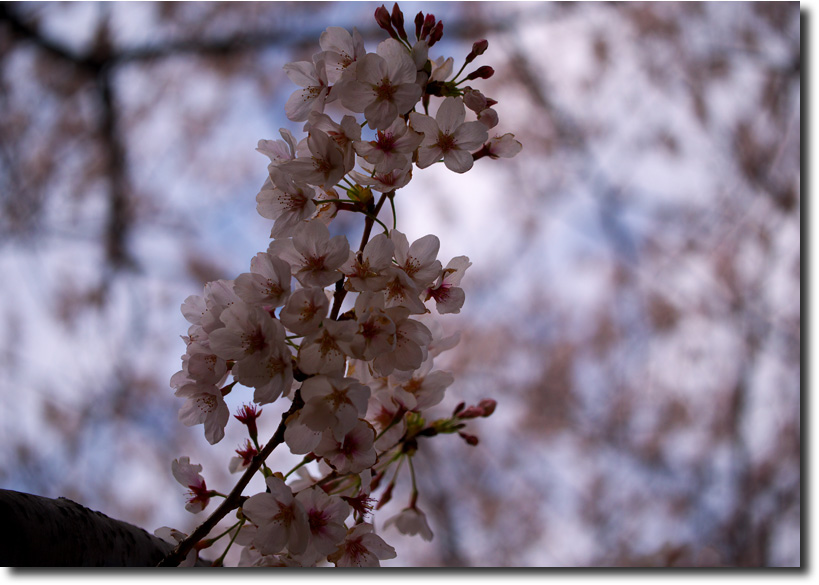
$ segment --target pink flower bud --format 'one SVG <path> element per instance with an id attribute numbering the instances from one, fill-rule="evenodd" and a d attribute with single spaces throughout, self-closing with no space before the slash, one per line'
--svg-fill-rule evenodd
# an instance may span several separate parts
<path id="1" fill-rule="evenodd" d="M 383 5 L 375 10 L 375 19 L 379 27 L 387 31 L 392 38 L 399 39 L 398 35 L 392 26 L 390 14 L 384 5 Z"/>
<path id="2" fill-rule="evenodd" d="M 483 412 L 483 417 L 487 417 L 491 415 L 495 411 L 497 404 L 496 400 L 490 399 L 484 399 L 479 402 L 478 407 L 482 408 Z"/>
<path id="3" fill-rule="evenodd" d="M 428 44 L 431 47 L 438 41 L 442 38 L 443 34 L 443 22 L 439 20 L 433 29 L 430 34 L 430 38 Z"/>
<path id="4" fill-rule="evenodd" d="M 416 16 L 414 21 L 416 33 L 416 37 L 419 41 L 421 38 L 422 27 L 425 20 L 423 12 L 419 12 Z"/>
<path id="5" fill-rule="evenodd" d="M 467 56 L 465 60 L 466 63 L 470 63 L 478 56 L 483 54 L 487 50 L 488 46 L 488 41 L 484 39 L 474 43 L 471 52 Z"/>
<path id="6" fill-rule="evenodd" d="M 482 79 L 487 79 L 491 77 L 494 73 L 494 69 L 489 66 L 482 66 L 468 75 L 465 79 L 470 80 L 481 78 Z"/>
<path id="7" fill-rule="evenodd" d="M 478 437 L 470 434 L 459 432 L 459 436 L 465 440 L 469 445 L 474 446 L 478 445 L 479 441 Z"/>
<path id="8" fill-rule="evenodd" d="M 425 39 L 435 25 L 436 21 L 434 15 L 430 14 L 427 14 L 424 20 L 423 25 L 421 32 L 420 39 Z"/>
<path id="9" fill-rule="evenodd" d="M 397 31 L 399 35 L 402 39 L 407 40 L 407 35 L 404 28 L 404 17 L 397 3 L 395 3 L 392 10 L 391 21 Z"/>

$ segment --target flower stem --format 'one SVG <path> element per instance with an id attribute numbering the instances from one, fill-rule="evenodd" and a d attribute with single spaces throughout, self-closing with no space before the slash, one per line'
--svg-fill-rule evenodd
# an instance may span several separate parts
<path id="1" fill-rule="evenodd" d="M 283 443 L 287 418 L 299 410 L 304 404 L 299 391 L 297 391 L 290 409 L 282 415 L 282 420 L 273 436 L 261 452 L 254 457 L 251 463 L 228 496 L 216 510 L 186 538 L 164 557 L 157 566 L 177 566 L 186 556 L 190 550 L 212 530 L 220 520 L 233 510 L 241 506 L 242 498 L 242 492 L 267 458 L 279 444 Z"/>

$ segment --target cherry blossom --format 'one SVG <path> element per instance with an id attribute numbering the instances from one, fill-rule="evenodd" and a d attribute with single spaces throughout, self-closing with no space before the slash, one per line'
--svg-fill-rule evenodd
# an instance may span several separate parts
<path id="1" fill-rule="evenodd" d="M 415 130 L 424 134 L 424 139 L 418 151 L 418 168 L 426 168 L 442 158 L 447 168 L 458 173 L 463 173 L 471 169 L 473 165 L 472 151 L 481 147 L 488 137 L 486 126 L 479 122 L 464 122 L 465 114 L 463 99 L 459 97 L 446 97 L 440 106 L 434 119 L 429 116 L 414 112 L 410 114 L 410 123 Z"/>
<path id="2" fill-rule="evenodd" d="M 309 335 L 318 331 L 329 310 L 329 301 L 323 289 L 318 287 L 310 287 L 296 290 L 290 297 L 280 313 L 280 320 L 288 329 L 299 335 Z"/>
<path id="3" fill-rule="evenodd" d="M 316 205 L 313 200 L 316 195 L 314 189 L 305 183 L 296 182 L 290 175 L 271 165 L 269 169 L 269 180 L 256 196 L 257 206 L 257 212 L 263 217 L 274 220 L 274 225 L 271 231 L 271 237 L 276 238 L 292 235 L 294 228 L 302 221 L 311 217 L 316 211 Z"/>
<path id="4" fill-rule="evenodd" d="M 441 264 L 436 258 L 440 245 L 440 241 L 436 236 L 429 234 L 415 241 L 409 246 L 406 235 L 394 229 L 390 233 L 390 238 L 395 245 L 394 256 L 398 266 L 410 277 L 419 288 L 424 287 L 430 283 L 440 274 Z"/>
<path id="5" fill-rule="evenodd" d="M 434 285 L 426 289 L 426 300 L 433 298 L 436 303 L 438 314 L 459 313 L 465 301 L 465 292 L 458 286 L 466 270 L 471 264 L 466 256 L 458 256 L 450 261 Z"/>
<path id="6" fill-rule="evenodd" d="M 277 321 L 270 319 L 269 324 L 270 331 L 266 340 L 268 344 L 266 351 L 258 355 L 254 355 L 239 361 L 234 365 L 232 372 L 235 379 L 244 385 L 255 388 L 253 400 L 260 405 L 275 401 L 280 396 L 289 394 L 293 379 L 292 355 L 285 342 L 285 331 L 283 326 Z"/>
<path id="7" fill-rule="evenodd" d="M 409 505 L 383 524 L 405 534 L 417 534 L 427 541 L 433 536 L 425 514 L 415 505 L 418 496 L 412 459 L 420 443 L 438 434 L 458 434 L 472 446 L 479 438 L 463 430 L 468 421 L 491 414 L 497 402 L 489 398 L 468 409 L 462 402 L 448 418 L 428 421 L 427 410 L 441 403 L 455 377 L 432 367 L 435 357 L 458 342 L 460 334 L 447 335 L 430 310 L 434 299 L 438 315 L 459 313 L 466 297 L 460 281 L 471 262 L 459 255 L 442 268 L 439 237 L 429 233 L 411 243 L 397 228 L 396 197 L 412 179 L 415 165 L 422 170 L 439 161 L 458 174 L 468 171 L 476 160 L 514 157 L 522 148 L 511 133 L 489 139 L 488 129 L 499 126 L 496 102 L 463 82 L 490 77 L 495 70 L 485 65 L 458 80 L 465 66 L 488 49 L 486 40 L 477 41 L 455 77 L 453 57 L 429 55 L 443 34 L 443 22 L 420 12 L 415 19 L 415 40 L 408 37 L 397 3 L 390 12 L 383 6 L 376 10 L 376 23 L 391 35 L 368 54 L 359 31 L 330 26 L 323 32 L 312 60 L 286 64 L 285 74 L 300 87 L 288 98 L 284 111 L 290 120 L 304 122 L 302 139 L 281 128 L 279 140 L 259 140 L 257 150 L 269 158 L 267 176 L 256 197 L 257 212 L 272 223 L 268 248 L 251 259 L 249 273 L 207 283 L 201 295 L 189 295 L 180 308 L 188 324 L 182 368 L 170 378 L 175 395 L 185 400 L 178 417 L 187 426 L 203 424 L 208 443 L 221 441 L 230 417 L 224 397 L 230 392 L 253 398 L 235 416 L 249 435 L 228 462 L 229 472 L 243 474 L 226 502 L 241 507 L 236 526 L 197 546 L 208 546 L 223 536 L 242 548 L 239 564 L 245 566 L 376 566 L 397 554 L 364 519 L 388 501 L 402 476 L 399 461 L 409 460 L 413 492 Z M 292 454 L 305 455 L 295 470 L 299 477 L 288 487 L 284 474 L 260 459 L 271 451 L 262 447 L 258 405 L 272 402 L 290 396 L 289 410 L 267 446 L 275 449 L 282 441 Z M 200 512 L 217 493 L 207 489 L 199 466 L 184 457 L 172 462 L 173 476 L 189 490 L 186 509 Z M 352 250 L 344 234 L 332 236 L 328 225 L 338 217 L 360 217 L 365 225 L 360 246 Z M 195 563 L 197 545 L 180 532 L 167 527 L 161 537 L 189 552 L 184 564 Z M 268 490 L 248 497 L 240 492 L 254 474 L 262 473 Z M 325 105 L 336 100 L 355 115 L 325 112 Z M 392 209 L 393 230 L 378 217 L 384 207 Z M 427 112 L 430 105 L 437 106 L 434 117 L 414 111 L 417 105 Z M 466 122 L 466 107 L 478 119 Z"/>
<path id="8" fill-rule="evenodd" d="M 357 425 L 358 419 L 366 413 L 370 390 L 353 378 L 331 378 L 319 375 L 307 379 L 302 386 L 301 391 L 305 405 L 301 412 L 300 421 L 314 431 L 330 430 L 337 441 L 342 441 L 347 433 Z"/>
<path id="9" fill-rule="evenodd" d="M 309 151 L 306 156 L 300 156 L 290 161 L 283 163 L 279 168 L 292 175 L 293 179 L 313 185 L 321 185 L 332 187 L 340 181 L 347 171 L 352 169 L 345 166 L 349 161 L 338 142 L 321 130 L 313 129 L 306 140 Z"/>
<path id="10" fill-rule="evenodd" d="M 323 53 L 314 54 L 312 63 L 305 61 L 285 64 L 284 69 L 290 80 L 303 88 L 292 93 L 285 106 L 285 111 L 288 118 L 294 121 L 306 121 L 311 111 L 323 111 L 325 103 L 335 100 L 330 94 Z"/>
<path id="11" fill-rule="evenodd" d="M 260 360 L 273 349 L 272 345 L 283 339 L 279 324 L 275 322 L 268 312 L 255 305 L 249 305 L 241 301 L 232 305 L 221 313 L 220 318 L 225 327 L 213 331 L 210 335 L 211 348 L 219 356 L 228 360 L 236 360 L 238 365 L 246 360 L 250 362 Z"/>
<path id="12" fill-rule="evenodd" d="M 373 524 L 363 523 L 355 526 L 348 531 L 343 543 L 337 552 L 327 557 L 338 567 L 380 567 L 380 560 L 394 559 L 397 555 L 394 548 L 389 545 L 380 537 L 374 533 Z"/>
<path id="13" fill-rule="evenodd" d="M 412 155 L 423 139 L 422 135 L 410 129 L 402 119 L 397 118 L 387 129 L 377 131 L 375 141 L 359 141 L 354 143 L 355 152 L 360 156 L 373 165 L 376 172 L 384 173 L 403 168 L 411 161 Z"/>
<path id="14" fill-rule="evenodd" d="M 343 276 L 338 269 L 349 258 L 349 245 L 345 236 L 339 235 L 330 238 L 329 231 L 325 225 L 315 221 L 300 224 L 291 239 L 272 241 L 267 251 L 290 263 L 295 278 L 305 287 L 315 286 L 322 287 L 332 284 Z"/>
<path id="15" fill-rule="evenodd" d="M 230 414 L 219 387 L 212 384 L 191 383 L 180 386 L 176 391 L 174 395 L 187 399 L 186 403 L 180 408 L 178 417 L 180 422 L 187 426 L 204 424 L 205 437 L 211 445 L 220 441 L 224 436 L 224 429 L 229 419 Z"/>
<path id="16" fill-rule="evenodd" d="M 306 512 L 310 534 L 310 541 L 306 551 L 298 558 L 309 565 L 325 558 L 336 550 L 347 534 L 347 529 L 344 522 L 350 513 L 350 507 L 341 497 L 328 495 L 323 490 L 316 488 L 301 490 L 295 497 L 301 503 Z"/>
<path id="17" fill-rule="evenodd" d="M 259 252 L 251 261 L 251 273 L 243 273 L 236 278 L 234 284 L 234 291 L 242 300 L 249 304 L 257 304 L 272 308 L 278 307 L 284 304 L 290 294 L 290 283 L 291 277 L 289 264 L 281 259 L 264 252 Z"/>
<path id="18" fill-rule="evenodd" d="M 359 473 L 375 464 L 377 456 L 374 446 L 375 430 L 366 420 L 358 420 L 342 439 L 337 440 L 332 432 L 324 432 L 318 444 L 314 449 L 315 454 L 323 458 L 329 465 L 342 474 Z M 364 407 L 366 411 L 366 398 Z"/>
<path id="19" fill-rule="evenodd" d="M 265 555 L 277 554 L 285 549 L 294 554 L 299 554 L 305 551 L 309 542 L 310 532 L 307 515 L 302 504 L 294 496 L 291 489 L 280 479 L 271 475 L 264 480 L 268 489 L 268 493 L 259 493 L 249 498 L 242 506 L 242 513 L 258 527 L 253 543 L 259 552 Z"/>
<path id="20" fill-rule="evenodd" d="M 339 27 L 328 27 L 325 32 L 321 34 L 319 41 L 321 49 L 325 52 L 324 57 L 327 75 L 329 83 L 335 83 L 341 79 L 344 74 L 354 72 L 356 61 L 366 53 L 362 36 L 355 27 L 351 35 L 346 29 Z"/>
<path id="21" fill-rule="evenodd" d="M 320 330 L 305 337 L 300 345 L 298 355 L 299 369 L 306 374 L 342 375 L 344 371 L 346 354 L 350 353 L 349 344 L 352 341 L 356 326 L 354 322 L 326 320 Z"/>
<path id="22" fill-rule="evenodd" d="M 281 127 L 280 134 L 283 140 L 267 140 L 265 139 L 259 140 L 256 150 L 265 155 L 271 160 L 271 164 L 277 166 L 296 157 L 296 149 L 297 143 L 295 138 L 291 132 L 287 129 Z"/>
<path id="23" fill-rule="evenodd" d="M 400 533 L 408 535 L 420 535 L 423 540 L 427 541 L 431 541 L 433 537 L 433 533 L 428 524 L 425 514 L 415 506 L 411 506 L 402 510 L 399 514 L 388 519 L 384 523 L 384 527 L 394 526 Z"/>
<path id="24" fill-rule="evenodd" d="M 370 128 L 383 130 L 389 127 L 399 115 L 405 114 L 411 110 L 421 97 L 423 88 L 416 84 L 416 67 L 407 50 L 395 39 L 387 39 L 378 45 L 376 53 L 368 53 L 356 61 L 355 79 L 344 83 L 339 90 L 341 103 L 353 112 L 363 112 Z"/>
<path id="25" fill-rule="evenodd" d="M 359 256 L 351 253 L 347 261 L 339 268 L 347 278 L 345 285 L 349 290 L 362 292 L 367 291 L 376 292 L 384 289 L 388 279 L 386 271 L 390 267 L 394 250 L 394 243 L 384 234 L 378 234 L 369 241 Z"/>
<path id="26" fill-rule="evenodd" d="M 428 357 L 419 368 L 412 370 L 396 371 L 390 376 L 389 381 L 393 399 L 403 408 L 410 411 L 422 411 L 438 404 L 443 400 L 445 389 L 454 382 L 454 377 L 451 373 L 438 370 L 432 372 L 433 363 L 432 359 Z"/>
<path id="27" fill-rule="evenodd" d="M 189 457 L 182 457 L 172 462 L 172 473 L 175 479 L 182 485 L 190 489 L 189 494 L 187 499 L 186 510 L 193 513 L 197 513 L 203 510 L 209 504 L 211 492 L 208 489 L 204 479 L 200 474 L 202 468 L 202 464 L 191 464 Z"/>
<path id="28" fill-rule="evenodd" d="M 492 158 L 511 158 L 517 155 L 522 149 L 522 144 L 518 141 L 514 139 L 514 135 L 508 133 L 501 136 L 495 136 L 490 139 L 487 144 L 488 155 Z"/>

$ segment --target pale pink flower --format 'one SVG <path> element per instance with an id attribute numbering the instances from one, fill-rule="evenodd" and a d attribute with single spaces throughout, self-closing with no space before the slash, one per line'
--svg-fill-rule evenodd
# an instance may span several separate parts
<path id="1" fill-rule="evenodd" d="M 366 418 L 374 427 L 380 435 L 374 444 L 377 449 L 383 451 L 396 445 L 406 431 L 406 423 L 404 417 L 394 423 L 397 416 L 405 411 L 392 399 L 392 392 L 386 389 L 373 391 L 369 400 Z"/>
<path id="2" fill-rule="evenodd" d="M 175 479 L 182 485 L 189 489 L 186 508 L 190 513 L 197 513 L 202 511 L 209 503 L 211 493 L 208 489 L 204 479 L 201 475 L 202 468 L 201 464 L 191 464 L 189 457 L 182 457 L 172 462 L 172 473 Z"/>
<path id="3" fill-rule="evenodd" d="M 409 312 L 415 314 L 422 314 L 428 311 L 419 297 L 420 292 L 418 287 L 411 277 L 402 269 L 391 266 L 386 269 L 387 281 L 384 292 L 386 301 L 385 303 L 387 308 L 398 307 L 403 307 Z"/>
<path id="4" fill-rule="evenodd" d="M 267 348 L 263 353 L 240 360 L 233 367 L 232 372 L 235 379 L 243 385 L 255 388 L 253 401 L 259 404 L 273 403 L 279 396 L 289 394 L 293 381 L 292 355 L 285 341 L 285 329 L 278 321 L 271 319 L 266 329 L 268 333 L 266 338 Z"/>
<path id="5" fill-rule="evenodd" d="M 300 224 L 291 239 L 274 240 L 268 248 L 268 252 L 285 260 L 291 265 L 293 274 L 298 281 L 305 287 L 315 286 L 324 287 L 334 283 L 342 277 L 339 267 L 349 258 L 349 245 L 345 236 L 339 235 L 330 238 L 328 228 L 321 222 L 314 221 Z"/>
<path id="6" fill-rule="evenodd" d="M 497 112 L 491 108 L 487 108 L 478 113 L 477 120 L 481 123 L 488 129 L 494 128 L 499 122 L 499 118 Z"/>
<path id="7" fill-rule="evenodd" d="M 300 421 L 315 431 L 323 431 L 329 429 L 336 441 L 342 441 L 347 433 L 351 431 L 358 424 L 358 419 L 366 413 L 370 390 L 353 378 L 331 378 L 319 375 L 311 377 L 304 381 L 301 388 L 301 396 L 305 403 L 301 412 Z"/>
<path id="8" fill-rule="evenodd" d="M 288 118 L 294 121 L 306 121 L 311 111 L 323 112 L 325 103 L 331 102 L 335 99 L 330 94 L 323 52 L 313 56 L 313 62 L 304 61 L 289 63 L 283 67 L 290 80 L 303 89 L 297 90 L 291 95 L 285 106 L 285 111 Z"/>
<path id="9" fill-rule="evenodd" d="M 452 57 L 445 58 L 440 56 L 431 62 L 432 68 L 431 67 L 430 81 L 445 81 L 452 76 L 454 61 Z"/>
<path id="10" fill-rule="evenodd" d="M 296 157 L 296 140 L 292 133 L 287 129 L 281 127 L 280 132 L 283 140 L 267 140 L 265 139 L 259 140 L 256 150 L 265 155 L 271 160 L 271 164 L 277 166 Z"/>
<path id="11" fill-rule="evenodd" d="M 289 330 L 298 335 L 309 335 L 318 331 L 329 310 L 329 301 L 324 290 L 318 287 L 310 287 L 296 290 L 290 297 L 279 315 L 281 321 Z"/>
<path id="12" fill-rule="evenodd" d="M 395 39 L 388 39 L 379 44 L 376 53 L 368 53 L 356 61 L 355 79 L 338 86 L 339 98 L 344 106 L 354 112 L 363 112 L 370 128 L 383 130 L 389 127 L 397 117 L 410 111 L 422 96 L 422 88 L 416 83 L 416 66 L 406 49 Z"/>
<path id="13" fill-rule="evenodd" d="M 347 262 L 341 266 L 340 270 L 348 279 L 345 285 L 349 290 L 361 292 L 366 291 L 379 291 L 385 288 L 388 278 L 386 272 L 387 268 L 391 266 L 394 249 L 394 243 L 384 234 L 378 234 L 368 242 L 359 257 L 351 252 Z"/>
<path id="14" fill-rule="evenodd" d="M 299 556 L 299 560 L 308 564 L 313 564 L 318 561 L 326 558 L 328 554 L 333 553 L 343 541 L 347 533 L 347 529 L 344 523 L 350 512 L 350 506 L 338 496 L 327 495 L 321 488 L 311 488 L 303 490 L 296 494 L 296 498 L 303 506 L 307 515 L 311 538 L 306 551 Z"/>
<path id="15" fill-rule="evenodd" d="M 302 411 L 300 410 L 287 418 L 284 439 L 292 454 L 306 454 L 312 452 L 321 440 L 323 429 L 317 431 L 312 429 L 302 422 Z M 315 483 L 315 480 L 309 483 Z"/>
<path id="16" fill-rule="evenodd" d="M 351 178 L 360 185 L 370 187 L 376 191 L 384 193 L 397 190 L 407 185 L 410 181 L 412 177 L 412 163 L 408 161 L 405 166 L 398 169 L 394 169 L 387 173 L 377 172 L 369 165 L 361 164 L 360 166 L 370 173 L 364 174 L 353 170 L 350 174 Z"/>
<path id="17" fill-rule="evenodd" d="M 199 344 L 194 343 L 189 345 L 187 354 L 183 359 L 183 372 L 187 377 L 187 382 L 194 382 L 204 384 L 220 385 L 225 380 L 227 372 L 227 365 L 225 360 L 215 355 L 208 349 Z"/>
<path id="18" fill-rule="evenodd" d="M 415 506 L 404 508 L 399 514 L 387 519 L 384 523 L 384 528 L 394 525 L 397 530 L 403 534 L 410 535 L 420 535 L 423 540 L 430 541 L 433 539 L 433 533 L 428 524 L 425 514 Z"/>
<path id="19" fill-rule="evenodd" d="M 204 288 L 204 300 L 207 308 L 206 312 L 202 315 L 201 324 L 204 331 L 209 334 L 215 330 L 225 326 L 220 319 L 222 311 L 241 300 L 236 294 L 233 287 L 234 283 L 232 280 L 217 280 L 206 284 Z"/>
<path id="20" fill-rule="evenodd" d="M 243 273 L 236 278 L 234 284 L 234 291 L 245 303 L 260 305 L 269 309 L 284 305 L 290 294 L 290 284 L 291 278 L 290 265 L 281 259 L 264 252 L 260 252 L 251 260 L 250 273 Z"/>
<path id="21" fill-rule="evenodd" d="M 409 245 L 406 235 L 394 229 L 390 233 L 390 238 L 394 244 L 394 256 L 397 264 L 415 283 L 421 289 L 431 283 L 441 273 L 441 263 L 437 259 L 440 243 L 439 239 L 435 235 L 429 234 L 420 238 Z"/>
<path id="22" fill-rule="evenodd" d="M 257 212 L 263 217 L 274 220 L 274 224 L 270 234 L 272 238 L 286 237 L 292 235 L 295 226 L 312 216 L 316 210 L 316 205 L 313 200 L 316 195 L 314 189 L 306 184 L 297 182 L 288 174 L 278 168 L 271 165 L 269 169 L 269 180 L 256 196 L 257 206 Z"/>
<path id="23" fill-rule="evenodd" d="M 329 27 L 321 35 L 319 41 L 321 49 L 325 52 L 324 57 L 328 80 L 331 83 L 335 83 L 341 79 L 342 75 L 354 72 L 355 62 L 366 53 L 363 39 L 360 33 L 354 27 L 352 35 L 345 29 L 340 27 Z"/>
<path id="24" fill-rule="evenodd" d="M 341 474 L 359 473 L 373 466 L 378 458 L 374 448 L 375 430 L 366 420 L 359 420 L 353 427 L 341 440 L 337 440 L 332 432 L 324 432 L 318 444 L 313 450 L 316 455 L 323 458 L 326 463 Z M 365 398 L 364 410 L 366 410 L 366 400 Z"/>
<path id="25" fill-rule="evenodd" d="M 509 133 L 500 136 L 495 136 L 488 141 L 487 146 L 489 156 L 494 159 L 499 158 L 511 158 L 517 155 L 522 149 L 522 145 L 519 141 L 515 140 L 513 134 Z"/>
<path id="26" fill-rule="evenodd" d="M 304 130 L 308 132 L 315 130 L 321 131 L 325 133 L 336 142 L 341 149 L 344 156 L 344 169 L 348 171 L 354 168 L 355 164 L 355 151 L 353 146 L 355 142 L 361 140 L 361 127 L 357 122 L 353 116 L 347 115 L 343 116 L 341 122 L 337 123 L 324 113 L 313 112 L 310 116 Z"/>
<path id="27" fill-rule="evenodd" d="M 368 361 L 385 352 L 393 350 L 395 346 L 395 340 L 396 326 L 385 310 L 384 295 L 370 292 L 362 292 L 356 300 L 355 309 L 357 329 L 350 345 L 351 354 L 358 359 Z"/>
<path id="28" fill-rule="evenodd" d="M 338 551 L 328 557 L 338 567 L 380 567 L 380 560 L 392 559 L 397 556 L 394 548 L 389 545 L 380 537 L 374 533 L 374 527 L 368 523 L 360 523 L 349 530 L 343 543 Z"/>
<path id="29" fill-rule="evenodd" d="M 186 320 L 193 325 L 201 325 L 204 316 L 208 309 L 205 301 L 203 297 L 196 295 L 190 295 L 185 300 L 181 306 L 181 311 Z"/>
<path id="30" fill-rule="evenodd" d="M 258 306 L 238 302 L 233 304 L 221 313 L 220 318 L 225 327 L 213 331 L 209 337 L 212 350 L 219 356 L 227 360 L 236 360 L 238 365 L 244 360 L 260 360 L 271 351 L 272 345 L 278 342 L 280 337 L 277 324 L 269 313 Z"/>
<path id="31" fill-rule="evenodd" d="M 465 301 L 465 292 L 458 286 L 466 270 L 471 264 L 467 256 L 459 256 L 452 259 L 443 271 L 435 284 L 426 289 L 426 301 L 434 297 L 438 314 L 459 313 Z"/>
<path id="32" fill-rule="evenodd" d="M 378 355 L 373 361 L 373 368 L 375 372 L 383 376 L 389 375 L 395 370 L 414 370 L 419 368 L 428 355 L 427 347 L 432 340 L 432 336 L 428 328 L 417 320 L 408 318 L 409 311 L 400 307 L 395 307 L 388 312 L 396 325 L 396 333 L 395 350 Z"/>
<path id="33" fill-rule="evenodd" d="M 300 345 L 298 355 L 299 369 L 306 374 L 343 375 L 344 371 L 346 356 L 350 351 L 349 346 L 355 332 L 356 326 L 355 322 L 347 320 L 343 321 L 325 320 L 320 330 L 305 337 Z"/>
<path id="34" fill-rule="evenodd" d="M 230 414 L 219 387 L 212 384 L 191 383 L 180 386 L 175 392 L 175 396 L 187 398 L 186 402 L 179 411 L 178 419 L 186 426 L 192 426 L 198 424 L 204 424 L 205 437 L 211 445 L 220 441 L 224 436 L 224 429 L 229 419 Z"/>
<path id="35" fill-rule="evenodd" d="M 245 501 L 242 507 L 242 513 L 258 527 L 252 542 L 258 551 L 264 555 L 278 554 L 286 549 L 293 554 L 299 554 L 305 551 L 309 542 L 310 532 L 306 513 L 301 503 L 295 499 L 291 489 L 280 479 L 274 476 L 270 476 L 265 479 L 269 492 L 256 494 Z"/>
<path id="36" fill-rule="evenodd" d="M 472 168 L 473 162 L 471 151 L 479 149 L 488 138 L 486 127 L 480 122 L 464 122 L 465 114 L 463 98 L 448 97 L 441 103 L 434 119 L 429 116 L 414 112 L 410 114 L 410 123 L 415 130 L 424 134 L 424 139 L 418 151 L 418 168 L 426 168 L 443 158 L 445 165 L 454 172 L 463 173 Z"/>
<path id="37" fill-rule="evenodd" d="M 439 370 L 431 371 L 434 362 L 428 357 L 417 369 L 405 371 L 400 370 L 393 373 L 389 380 L 393 398 L 397 403 L 407 410 L 420 412 L 438 404 L 443 400 L 445 389 L 454 382 L 454 377 L 451 373 Z"/>
<path id="38" fill-rule="evenodd" d="M 403 168 L 411 161 L 413 153 L 423 139 L 422 135 L 414 131 L 407 126 L 403 119 L 398 118 L 386 129 L 377 131 L 375 141 L 359 141 L 354 143 L 355 152 L 374 166 L 376 172 L 384 173 Z"/>
<path id="39" fill-rule="evenodd" d="M 279 168 L 292 175 L 293 179 L 313 185 L 320 185 L 331 187 L 338 183 L 349 169 L 345 166 L 348 162 L 342 149 L 337 142 L 326 133 L 320 130 L 313 129 L 308 136 L 307 145 L 309 152 L 307 156 L 300 156 L 293 160 L 283 163 Z"/>

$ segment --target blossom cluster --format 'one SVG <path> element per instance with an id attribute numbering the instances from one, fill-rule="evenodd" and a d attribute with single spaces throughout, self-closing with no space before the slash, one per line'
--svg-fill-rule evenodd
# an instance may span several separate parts
<path id="1" fill-rule="evenodd" d="M 419 438 L 454 432 L 473 445 L 478 439 L 462 431 L 467 419 L 491 414 L 495 402 L 489 399 L 467 409 L 462 404 L 447 418 L 428 423 L 423 412 L 441 402 L 454 376 L 434 367 L 435 358 L 458 342 L 458 335 L 446 337 L 430 313 L 458 313 L 466 300 L 460 282 L 471 261 L 462 255 L 443 263 L 438 257 L 440 240 L 432 233 L 411 242 L 396 226 L 394 197 L 411 179 L 414 168 L 423 169 L 439 162 L 458 174 L 468 171 L 479 158 L 513 157 L 522 147 L 511 134 L 489 136 L 498 123 L 495 101 L 465 83 L 493 75 L 486 65 L 464 75 L 465 68 L 488 48 L 487 41 L 476 41 L 459 72 L 453 75 L 453 58 L 430 59 L 429 52 L 443 35 L 443 23 L 420 12 L 416 18 L 413 43 L 405 31 L 403 15 L 396 4 L 391 13 L 383 6 L 376 11 L 376 23 L 391 36 L 368 53 L 359 32 L 331 26 L 319 38 L 321 50 L 309 60 L 286 64 L 285 73 L 298 87 L 284 106 L 289 120 L 305 123 L 303 140 L 282 128 L 280 140 L 260 140 L 257 150 L 269 158 L 268 176 L 256 197 L 258 214 L 272 221 L 269 246 L 251 260 L 249 272 L 206 284 L 203 294 L 187 297 L 181 311 L 190 324 L 181 369 L 171 380 L 176 396 L 186 399 L 178 417 L 186 426 L 202 424 L 208 443 L 219 443 L 231 418 L 224 396 L 235 390 L 252 389 L 252 397 L 234 418 L 247 428 L 248 439 L 229 463 L 231 473 L 255 469 L 264 475 L 267 491 L 241 498 L 239 520 L 230 531 L 231 543 L 243 546 L 240 565 L 310 566 L 329 563 L 339 566 L 376 566 L 397 554 L 376 532 L 371 517 L 374 509 L 389 501 L 402 461 L 408 461 L 414 489 L 407 507 L 383 524 L 430 540 L 433 534 L 419 505 L 412 460 Z M 263 405 L 290 400 L 282 439 L 293 454 L 304 455 L 303 463 L 286 475 L 269 469 L 264 462 L 257 424 Z M 228 497 L 207 488 L 199 466 L 184 457 L 173 462 L 174 477 L 190 490 L 186 509 L 198 513 L 215 497 Z M 329 226 L 342 211 L 361 215 L 364 223 L 361 245 L 355 251 L 344 235 L 332 235 Z M 393 210 L 392 229 L 377 217 L 387 201 Z M 175 543 L 184 541 L 180 532 L 162 529 L 162 535 Z M 378 500 L 376 496 L 390 467 L 396 468 Z M 435 115 L 430 115 L 431 97 L 438 103 Z M 341 110 L 334 120 L 327 112 Z M 372 236 L 376 224 L 383 232 Z"/>

